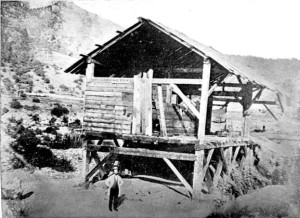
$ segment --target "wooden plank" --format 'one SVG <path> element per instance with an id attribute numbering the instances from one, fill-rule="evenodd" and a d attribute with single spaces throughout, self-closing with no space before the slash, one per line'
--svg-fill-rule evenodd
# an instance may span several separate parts
<path id="1" fill-rule="evenodd" d="M 163 136 L 166 137 L 167 135 L 166 122 L 164 112 L 164 107 L 162 95 L 162 87 L 160 86 L 157 87 L 158 91 L 158 100 L 159 104 L 160 118 L 160 128 Z"/>
<path id="2" fill-rule="evenodd" d="M 216 187 L 217 187 L 221 172 L 223 167 L 223 163 L 221 159 L 219 159 L 216 171 L 213 178 L 213 186 Z"/>
<path id="3" fill-rule="evenodd" d="M 94 82 L 99 83 L 114 83 L 118 84 L 131 83 L 129 84 L 133 83 L 133 78 L 120 78 L 112 77 L 114 78 L 110 77 L 95 77 L 93 80 Z"/>
<path id="4" fill-rule="evenodd" d="M 133 102 L 125 101 L 118 101 L 120 102 L 116 101 L 98 101 L 98 104 L 107 105 L 123 106 L 133 106 Z M 89 105 L 91 102 L 88 101 Z"/>
<path id="5" fill-rule="evenodd" d="M 93 113 L 87 112 L 85 115 L 86 118 L 91 118 L 100 119 L 111 120 L 109 119 L 119 120 L 130 121 L 131 119 L 131 117 L 128 117 L 123 115 L 109 114 L 105 114 L 107 113 L 102 114 L 98 112 L 99 113 Z"/>
<path id="6" fill-rule="evenodd" d="M 201 180 L 202 182 L 205 178 L 205 176 L 208 168 L 210 164 L 210 161 L 214 152 L 214 149 L 210 149 L 208 153 L 208 155 L 206 159 L 206 163 L 203 169 L 203 174 Z"/>
<path id="7" fill-rule="evenodd" d="M 105 128 L 109 128 L 120 129 L 129 130 L 131 129 L 131 125 L 129 124 L 115 124 L 99 123 L 84 123 L 84 126 L 87 127 Z"/>
<path id="8" fill-rule="evenodd" d="M 85 116 L 83 120 L 83 122 L 92 123 L 100 123 L 115 124 L 124 124 L 131 125 L 131 121 L 125 120 L 109 119 L 101 119 L 89 118 Z"/>
<path id="9" fill-rule="evenodd" d="M 133 93 L 133 89 L 129 88 L 112 87 L 107 88 L 109 87 L 95 86 L 88 86 L 86 89 L 86 91 L 104 92 L 120 92 Z"/>
<path id="10" fill-rule="evenodd" d="M 104 133 L 112 133 L 125 134 L 129 134 L 130 132 L 130 130 L 126 130 L 122 128 L 123 129 L 117 128 L 107 128 L 93 127 L 89 127 L 83 126 L 83 129 L 87 131 L 90 131 Z"/>
<path id="11" fill-rule="evenodd" d="M 278 121 L 277 117 L 275 115 L 266 104 L 263 104 L 264 106 L 275 120 Z"/>
<path id="12" fill-rule="evenodd" d="M 175 93 L 179 95 L 179 96 L 188 107 L 194 114 L 199 120 L 200 118 L 201 117 L 199 112 L 191 102 L 191 100 L 187 98 L 175 84 L 170 84 L 170 85 Z"/>
<path id="13" fill-rule="evenodd" d="M 127 109 L 123 108 L 125 109 L 113 109 L 115 108 L 109 109 L 111 108 L 107 109 L 103 108 L 103 105 L 87 104 L 86 103 L 85 109 L 93 109 L 98 111 L 102 113 L 117 114 L 125 115 L 132 114 L 133 112 L 133 110 L 128 107 Z"/>
<path id="14" fill-rule="evenodd" d="M 119 154 L 136 156 L 140 156 L 158 158 L 166 158 L 170 159 L 179 160 L 194 161 L 195 159 L 195 155 L 193 154 L 184 153 L 170 152 L 163 151 L 153 150 L 138 148 L 131 148 L 119 147 L 115 147 L 112 152 L 115 154 Z"/>
<path id="15" fill-rule="evenodd" d="M 133 83 L 113 83 L 103 82 L 105 83 L 99 82 L 94 81 L 89 83 L 88 82 L 87 87 L 91 87 L 108 88 L 112 88 L 129 89 L 133 89 L 134 86 Z"/>
<path id="16" fill-rule="evenodd" d="M 202 188 L 202 183 L 201 179 L 203 178 L 204 170 L 203 172 L 204 154 L 204 150 L 196 150 L 195 153 L 196 158 L 195 159 L 194 165 L 193 184 L 193 188 L 194 192 L 193 192 L 195 196 L 199 196 L 201 192 Z"/>
<path id="17" fill-rule="evenodd" d="M 145 134 L 149 136 L 151 136 L 153 127 L 152 126 L 152 87 L 153 71 L 151 68 L 147 73 L 147 79 L 145 79 L 145 107 L 146 125 Z"/>
<path id="18" fill-rule="evenodd" d="M 213 97 L 213 100 L 216 101 L 224 101 L 235 102 L 239 103 L 240 102 L 239 100 L 227 97 L 228 98 L 223 97 L 225 98 L 217 97 Z M 276 105 L 278 104 L 274 101 L 256 101 L 252 104 L 263 104 L 272 105 Z"/>
<path id="19" fill-rule="evenodd" d="M 153 79 L 152 83 L 155 84 L 184 84 L 197 85 L 201 85 L 202 81 L 201 79 L 167 79 L 153 78 Z"/>
<path id="20" fill-rule="evenodd" d="M 191 186 L 184 178 L 172 163 L 168 158 L 163 158 L 163 159 L 171 169 L 177 177 L 186 188 L 187 188 L 191 195 L 193 192 L 193 188 Z"/>

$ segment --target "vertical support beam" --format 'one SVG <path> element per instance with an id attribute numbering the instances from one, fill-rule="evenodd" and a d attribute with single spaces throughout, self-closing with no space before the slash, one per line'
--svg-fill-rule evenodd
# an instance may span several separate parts
<path id="1" fill-rule="evenodd" d="M 207 109 L 208 99 L 209 84 L 210 80 L 211 66 L 210 60 L 206 57 L 203 62 L 202 86 L 201 89 L 200 111 L 199 113 L 198 134 L 198 139 L 200 139 L 200 146 L 204 141 L 206 122 Z M 202 187 L 202 180 L 204 172 L 203 165 L 204 154 L 204 150 L 199 150 L 196 145 L 196 152 L 195 150 L 196 159 L 194 163 L 193 185 L 194 195 L 196 199 L 200 198 Z"/>
<path id="2" fill-rule="evenodd" d="M 147 90 L 145 89 L 147 81 L 147 73 L 144 72 L 143 75 L 141 86 L 141 94 L 142 98 L 141 103 L 142 101 L 141 108 L 141 116 L 142 120 L 141 124 L 142 134 L 146 134 L 146 123 L 148 111 L 146 110 L 147 94 Z"/>
<path id="3" fill-rule="evenodd" d="M 253 87 L 252 83 L 251 82 L 247 82 L 247 83 L 242 85 L 242 88 L 241 93 L 242 97 L 243 115 L 244 119 L 243 132 L 242 130 L 243 137 L 249 137 L 250 135 L 250 125 L 251 127 L 250 110 L 249 112 L 252 103 Z"/>
<path id="4" fill-rule="evenodd" d="M 90 156 L 90 151 L 88 151 L 87 144 L 88 141 L 86 140 L 83 141 L 82 150 L 82 165 L 83 163 L 82 168 L 83 166 L 82 171 L 82 181 L 84 182 L 86 181 L 86 177 L 89 172 Z"/>
<path id="5" fill-rule="evenodd" d="M 145 80 L 146 84 L 145 91 L 145 100 L 146 118 L 146 129 L 145 134 L 149 136 L 152 136 L 152 99 L 152 87 L 153 71 L 151 68 L 147 73 L 147 79 Z"/>
<path id="6" fill-rule="evenodd" d="M 207 113 L 208 99 L 209 83 L 210 81 L 211 65 L 210 61 L 207 57 L 203 62 L 203 67 L 202 84 L 201 91 L 200 110 L 200 115 L 198 129 L 198 137 L 199 139 L 204 137 L 205 135 L 206 117 Z"/>
<path id="7" fill-rule="evenodd" d="M 140 134 L 141 130 L 141 74 L 134 76 L 134 85 L 133 104 L 133 110 L 132 127 L 132 134 Z"/>
<path id="8" fill-rule="evenodd" d="M 162 86 L 160 85 L 157 86 L 158 96 L 159 107 L 160 115 L 160 127 L 162 134 L 164 137 L 167 136 L 167 132 L 165 116 L 164 106 L 163 101 Z"/>
<path id="9" fill-rule="evenodd" d="M 206 117 L 207 119 L 206 121 L 205 134 L 210 134 L 211 128 L 212 113 L 213 103 L 213 97 L 211 96 L 212 97 L 208 97 L 207 115 Z"/>
<path id="10" fill-rule="evenodd" d="M 181 182 L 188 190 L 190 193 L 191 195 L 193 192 L 193 190 L 189 183 L 188 183 L 176 168 L 169 159 L 165 158 L 163 158 L 163 159 L 175 174 Z"/>
<path id="11" fill-rule="evenodd" d="M 204 172 L 203 166 L 204 164 L 204 150 L 196 150 L 195 155 L 196 155 L 196 159 L 194 163 L 194 167 L 193 182 L 193 193 L 194 199 L 199 199 L 201 194 L 202 186 L 202 180 Z"/>
<path id="12" fill-rule="evenodd" d="M 95 64 L 93 63 L 89 63 L 88 65 L 87 63 L 86 74 L 86 82 L 90 82 L 93 78 L 94 76 L 94 72 Z"/>
<path id="13" fill-rule="evenodd" d="M 171 104 L 172 96 L 172 88 L 169 84 L 167 87 L 166 99 L 166 103 L 167 103 Z"/>

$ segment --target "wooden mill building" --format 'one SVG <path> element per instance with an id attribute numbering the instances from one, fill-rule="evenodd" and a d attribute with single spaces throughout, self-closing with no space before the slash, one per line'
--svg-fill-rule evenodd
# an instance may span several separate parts
<path id="1" fill-rule="evenodd" d="M 139 18 L 138 22 L 102 45 L 97 45 L 96 49 L 84 56 L 64 72 L 86 75 L 86 82 L 83 130 L 84 138 L 84 178 L 86 182 L 94 175 L 113 154 L 131 155 L 158 158 L 163 158 L 168 165 L 187 189 L 192 193 L 199 194 L 208 173 L 213 180 L 213 184 L 217 185 L 220 176 L 230 176 L 231 166 L 237 162 L 242 166 L 245 160 L 253 161 L 256 144 L 249 135 L 249 110 L 252 104 L 263 104 L 269 110 L 268 106 L 277 104 L 283 109 L 280 99 L 281 95 L 278 89 L 263 78 L 252 68 L 229 60 L 227 56 L 180 33 L 163 25 L 144 18 Z M 211 119 L 213 106 L 225 107 L 232 102 L 239 102 L 243 108 L 243 122 L 242 129 L 238 131 L 227 130 L 226 136 L 211 131 Z M 192 184 L 188 183 L 170 160 L 194 161 L 193 180 Z M 101 146 L 101 142 L 106 139 L 112 139 L 115 143 L 115 147 L 107 157 L 101 161 L 96 152 Z M 268 89 L 277 93 L 278 101 L 263 101 L 259 99 L 264 89 Z M 177 146 L 190 148 L 185 151 L 178 152 L 174 149 L 162 150 L 159 145 Z M 97 166 L 89 172 L 89 164 L 91 159 L 95 159 Z M 100 140 L 99 144 L 88 143 L 89 140 Z M 118 139 L 124 140 L 124 144 L 119 144 Z M 212 158 L 217 161 L 211 162 Z"/>

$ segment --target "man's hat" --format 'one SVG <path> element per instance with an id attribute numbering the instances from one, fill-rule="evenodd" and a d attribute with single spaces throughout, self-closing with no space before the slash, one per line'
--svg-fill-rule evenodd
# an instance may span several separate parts
<path id="1" fill-rule="evenodd" d="M 115 166 L 114 164 L 113 169 L 113 170 L 116 169 L 118 170 L 118 166 Z"/>

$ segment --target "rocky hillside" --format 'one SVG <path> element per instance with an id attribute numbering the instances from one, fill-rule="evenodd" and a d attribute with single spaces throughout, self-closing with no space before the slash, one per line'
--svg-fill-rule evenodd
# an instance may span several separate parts
<path id="1" fill-rule="evenodd" d="M 54 52 L 72 57 L 77 57 L 81 53 L 85 53 L 95 48 L 95 44 L 100 44 L 115 35 L 117 30 L 122 30 L 121 27 L 108 20 L 101 18 L 95 14 L 85 11 L 71 2 L 63 1 L 57 1 L 45 7 L 37 8 L 31 8 L 28 2 L 14 1 L 1 1 L 1 12 L 2 16 L 1 33 L 1 38 L 2 60 L 6 62 L 22 62 L 50 54 Z"/>

